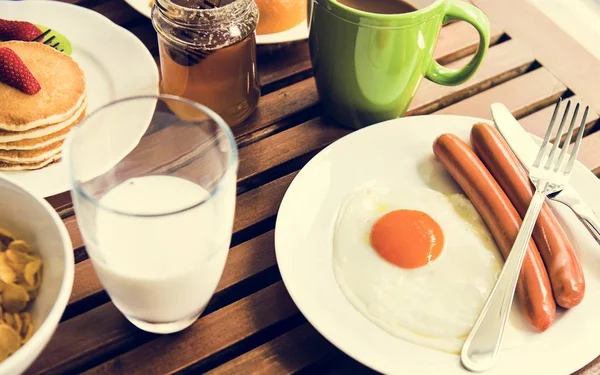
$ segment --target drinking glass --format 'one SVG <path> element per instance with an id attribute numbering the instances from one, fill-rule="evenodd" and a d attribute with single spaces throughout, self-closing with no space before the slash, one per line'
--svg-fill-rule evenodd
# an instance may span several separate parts
<path id="1" fill-rule="evenodd" d="M 192 324 L 200 315 L 214 292 L 223 270 L 231 240 L 236 196 L 237 148 L 229 127 L 216 113 L 201 105 L 179 97 L 163 95 L 126 98 L 109 104 L 93 112 L 78 126 L 71 131 L 64 145 L 64 156 L 70 171 L 73 200 L 79 226 L 95 271 L 115 305 L 134 325 L 146 331 L 165 334 L 182 330 Z"/>

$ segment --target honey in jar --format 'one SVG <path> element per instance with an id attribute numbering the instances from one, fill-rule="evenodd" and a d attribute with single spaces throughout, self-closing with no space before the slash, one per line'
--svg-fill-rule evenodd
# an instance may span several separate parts
<path id="1" fill-rule="evenodd" d="M 253 0 L 156 0 L 152 12 L 153 24 L 158 33 L 161 68 L 161 92 L 186 98 L 202 104 L 216 112 L 231 126 L 238 124 L 248 117 L 257 107 L 260 94 L 260 86 L 257 75 L 255 31 L 258 19 L 258 8 Z M 179 115 L 186 119 L 184 107 L 171 109 Z"/>

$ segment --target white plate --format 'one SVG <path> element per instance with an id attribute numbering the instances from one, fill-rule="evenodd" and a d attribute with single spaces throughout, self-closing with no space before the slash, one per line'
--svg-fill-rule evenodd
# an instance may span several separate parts
<path id="1" fill-rule="evenodd" d="M 288 30 L 282 32 L 270 34 L 258 35 L 256 36 L 256 40 L 258 45 L 278 44 L 288 43 L 307 39 L 309 34 L 309 30 L 305 20 L 294 27 Z"/>
<path id="2" fill-rule="evenodd" d="M 340 205 L 350 192 L 357 188 L 374 182 L 389 186 L 410 183 L 423 186 L 446 187 L 454 184 L 439 162 L 433 156 L 432 145 L 436 137 L 449 131 L 468 141 L 472 124 L 485 120 L 455 116 L 421 116 L 394 120 L 362 129 L 339 140 L 322 151 L 307 164 L 295 178 L 285 195 L 277 217 L 275 240 L 277 260 L 284 283 L 297 306 L 312 325 L 325 337 L 344 352 L 371 368 L 387 374 L 470 374 L 461 367 L 459 356 L 428 349 L 391 336 L 361 315 L 348 301 L 340 290 L 332 271 L 332 241 L 334 222 Z M 556 203 L 553 208 L 563 223 L 565 230 L 577 248 L 586 276 L 586 295 L 580 305 L 563 314 L 559 313 L 553 325 L 543 333 L 529 334 L 519 347 L 512 349 L 504 349 L 495 368 L 489 374 L 529 373 L 540 374 L 569 374 L 586 365 L 600 354 L 600 248 L 571 212 Z M 571 183 L 595 210 L 600 211 L 600 181 L 580 163 L 575 169 Z"/>
<path id="3" fill-rule="evenodd" d="M 98 13 L 85 8 L 61 2 L 47 1 L 18 1 L 14 2 L 0 1 L 0 14 L 7 19 L 24 20 L 54 28 L 70 40 L 73 48 L 72 56 L 80 65 L 86 75 L 87 83 L 88 105 L 87 110 L 88 114 L 103 105 L 120 98 L 146 94 L 157 94 L 159 74 L 157 66 L 151 54 L 142 42 L 132 34 Z M 46 197 L 70 190 L 66 162 L 62 161 L 42 169 L 33 171 L 2 172 L 22 184 L 36 195 Z M 131 139 L 132 143 L 139 139 L 140 127 L 134 126 L 124 130 L 123 137 Z"/>
<path id="4" fill-rule="evenodd" d="M 301 23 L 290 29 L 282 32 L 270 34 L 258 35 L 256 37 L 256 41 L 258 45 L 269 44 L 280 44 L 303 40 L 308 38 L 308 29 L 305 19 Z M 137 11 L 148 18 L 151 18 L 151 9 L 149 0 L 124 0 Z"/>

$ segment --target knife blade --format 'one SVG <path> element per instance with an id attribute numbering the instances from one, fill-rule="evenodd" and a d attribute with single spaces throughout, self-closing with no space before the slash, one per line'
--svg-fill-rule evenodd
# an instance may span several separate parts
<path id="1" fill-rule="evenodd" d="M 498 103 L 491 104 L 491 113 L 497 128 L 521 163 L 528 172 L 539 150 L 539 144 L 532 137 L 519 123 L 505 105 Z M 550 198 L 567 206 L 576 214 L 599 244 L 600 244 L 600 220 L 597 214 L 585 203 L 581 197 L 573 187 L 567 185 L 564 190 L 557 195 Z"/>

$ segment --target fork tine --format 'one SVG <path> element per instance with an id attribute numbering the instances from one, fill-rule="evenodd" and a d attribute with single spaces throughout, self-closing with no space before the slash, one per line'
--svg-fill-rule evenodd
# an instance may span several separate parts
<path id="1" fill-rule="evenodd" d="M 567 151 L 571 142 L 572 137 L 580 105 L 581 104 L 577 103 L 568 131 L 563 144 L 559 158 L 555 166 L 554 171 L 558 171 L 566 157 Z M 555 141 L 557 145 L 559 142 L 559 138 Z"/>
<path id="2" fill-rule="evenodd" d="M 32 41 L 36 42 L 40 41 L 52 31 L 53 30 L 49 29 L 47 30 L 32 40 Z"/>
<path id="3" fill-rule="evenodd" d="M 535 167 L 539 167 L 545 154 L 545 149 L 549 142 L 554 126 L 557 114 L 563 98 L 559 98 L 558 102 L 556 103 L 554 111 L 547 131 L 541 146 L 540 145 L 540 150 L 537 155 L 533 165 Z"/>
<path id="4" fill-rule="evenodd" d="M 548 170 L 554 162 L 558 148 L 559 148 L 560 140 L 562 138 L 564 130 L 566 124 L 566 120 L 570 110 L 570 106 L 571 102 L 567 100 L 567 105 L 564 113 L 562 118 L 560 126 L 555 137 L 552 148 L 547 160 L 545 167 Z"/>
<path id="5" fill-rule="evenodd" d="M 585 129 L 585 125 L 589 109 L 589 106 L 586 106 L 579 131 L 576 139 L 574 147 L 572 151 L 571 156 L 565 168 L 564 174 L 568 174 L 571 173 L 579 152 Z"/>
<path id="6" fill-rule="evenodd" d="M 55 38 L 55 36 L 53 36 L 49 38 L 45 41 L 43 42 L 45 43 L 42 43 L 47 45 L 51 43 Z"/>

